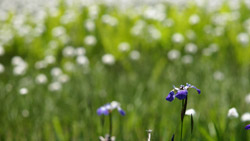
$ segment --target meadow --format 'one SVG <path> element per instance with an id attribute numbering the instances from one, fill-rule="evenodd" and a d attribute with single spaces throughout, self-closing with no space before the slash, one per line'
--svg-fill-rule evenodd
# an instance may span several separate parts
<path id="1" fill-rule="evenodd" d="M 190 133 L 190 116 L 186 116 L 184 121 L 183 140 L 217 141 L 245 141 L 250 140 L 250 131 L 243 128 L 250 123 L 250 8 L 249 1 L 224 1 L 216 5 L 212 2 L 202 3 L 196 3 L 192 1 L 182 4 L 167 2 L 158 3 L 147 5 L 135 5 L 129 6 L 105 4 L 87 4 L 82 1 L 66 1 L 54 0 L 40 7 L 34 4 L 23 4 L 27 7 L 21 10 L 9 8 L 0 9 L 0 141 L 52 140 L 65 141 L 69 140 L 94 141 L 108 133 L 108 116 L 97 115 L 97 109 L 101 106 L 112 101 L 118 101 L 127 115 L 122 116 L 117 112 L 113 111 L 113 135 L 119 141 L 138 141 L 148 139 L 146 130 L 152 129 L 152 141 L 171 140 L 173 133 L 179 141 L 180 126 L 181 101 L 177 99 L 169 103 L 166 99 L 174 84 L 177 87 L 190 83 L 201 90 L 200 96 L 194 89 L 190 89 L 187 109 L 193 109 L 197 112 L 193 115 L 194 127 L 192 137 Z M 239 116 L 228 116 L 228 110 L 235 107 Z"/>

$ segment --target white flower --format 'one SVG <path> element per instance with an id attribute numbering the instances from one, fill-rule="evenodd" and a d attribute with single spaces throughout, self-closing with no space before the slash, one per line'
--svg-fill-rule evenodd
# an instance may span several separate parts
<path id="1" fill-rule="evenodd" d="M 224 74 L 222 72 L 218 71 L 216 71 L 216 73 L 215 71 L 213 75 L 215 80 L 219 80 L 220 81 L 224 79 Z"/>
<path id="2" fill-rule="evenodd" d="M 0 45 L 0 56 L 3 56 L 5 52 L 4 48 Z"/>
<path id="3" fill-rule="evenodd" d="M 46 64 L 48 63 L 43 60 L 36 62 L 35 65 L 36 70 L 37 69 L 41 69 L 46 68 L 48 64 Z"/>
<path id="4" fill-rule="evenodd" d="M 200 19 L 200 17 L 196 14 L 192 15 L 191 15 L 189 19 L 189 23 L 192 25 L 199 23 Z"/>
<path id="5" fill-rule="evenodd" d="M 47 78 L 45 74 L 39 74 L 38 76 L 37 74 L 36 81 L 38 84 L 43 84 L 47 83 Z"/>
<path id="6" fill-rule="evenodd" d="M 56 67 L 54 68 L 52 68 L 51 73 L 52 76 L 56 77 L 62 74 L 62 70 L 60 68 Z"/>
<path id="7" fill-rule="evenodd" d="M 57 91 L 61 90 L 62 87 L 60 82 L 54 82 L 52 83 L 48 86 L 49 90 L 53 92 L 53 91 Z"/>
<path id="8" fill-rule="evenodd" d="M 244 113 L 241 117 L 241 121 L 245 122 L 246 121 L 250 121 L 250 113 Z"/>
<path id="9" fill-rule="evenodd" d="M 26 95 L 28 93 L 28 89 L 26 88 L 21 88 L 19 91 L 20 94 L 22 95 Z"/>
<path id="10" fill-rule="evenodd" d="M 84 40 L 84 43 L 87 45 L 91 46 L 95 45 L 97 41 L 95 36 L 91 35 L 87 36 L 86 36 Z"/>
<path id="11" fill-rule="evenodd" d="M 140 59 L 140 52 L 136 50 L 133 50 L 130 54 L 130 58 L 133 60 L 137 60 Z"/>
<path id="12" fill-rule="evenodd" d="M 234 108 L 229 109 L 227 116 L 230 118 L 238 118 L 239 116 L 238 112 L 237 112 L 236 108 L 232 107 Z"/>
<path id="13" fill-rule="evenodd" d="M 49 55 L 44 58 L 44 59 L 47 64 L 51 64 L 55 63 L 56 59 L 53 55 Z"/>
<path id="14" fill-rule="evenodd" d="M 190 55 L 186 55 L 182 57 L 182 62 L 185 64 L 191 64 L 193 61 L 193 57 Z"/>
<path id="15" fill-rule="evenodd" d="M 249 104 L 250 104 L 250 94 L 248 94 L 245 98 L 246 103 Z"/>
<path id="16" fill-rule="evenodd" d="M 75 54 L 79 56 L 81 55 L 85 55 L 86 51 L 85 48 L 81 47 L 79 47 L 75 49 Z"/>
<path id="17" fill-rule="evenodd" d="M 175 43 L 181 43 L 185 40 L 184 39 L 183 35 L 179 33 L 175 33 L 172 37 L 172 41 Z"/>
<path id="18" fill-rule="evenodd" d="M 113 55 L 111 54 L 106 54 L 102 56 L 102 62 L 105 64 L 109 65 L 113 65 L 115 63 L 115 59 Z"/>
<path id="19" fill-rule="evenodd" d="M 5 70 L 4 64 L 3 66 L 0 62 L 0 74 L 4 72 Z"/>
<path id="20" fill-rule="evenodd" d="M 124 52 L 128 51 L 130 48 L 130 44 L 126 42 L 123 42 L 119 44 L 118 47 L 119 51 Z"/>
<path id="21" fill-rule="evenodd" d="M 29 111 L 26 109 L 22 111 L 22 116 L 24 117 L 28 117 L 29 115 Z"/>
<path id="22" fill-rule="evenodd" d="M 195 115 L 196 113 L 194 109 L 188 109 L 187 111 L 186 109 L 185 115 L 192 116 L 190 115 Z"/>
<path id="23" fill-rule="evenodd" d="M 64 67 L 65 70 L 69 72 L 73 72 L 75 68 L 75 67 L 74 63 L 70 62 L 66 62 L 63 67 Z"/>
<path id="24" fill-rule="evenodd" d="M 94 31 L 95 29 L 95 24 L 93 20 L 86 20 L 85 23 L 85 28 L 89 31 Z"/>
<path id="25" fill-rule="evenodd" d="M 106 15 L 106 14 L 102 16 L 102 19 L 103 23 L 107 24 L 111 26 L 116 26 L 118 24 L 118 20 L 115 18 L 109 15 Z"/>
<path id="26" fill-rule="evenodd" d="M 62 52 L 64 57 L 74 57 L 75 55 L 75 50 L 72 46 L 68 46 L 64 48 Z"/>
<path id="27" fill-rule="evenodd" d="M 66 30 L 63 26 L 59 26 L 52 29 L 52 34 L 54 37 L 58 37 L 64 35 L 65 35 L 66 31 Z"/>
<path id="28" fill-rule="evenodd" d="M 89 61 L 87 57 L 82 55 L 81 55 L 76 58 L 76 62 L 80 65 L 88 65 L 89 63 Z"/>
<path id="29" fill-rule="evenodd" d="M 67 83 L 65 82 L 69 81 L 69 76 L 65 74 L 63 74 L 59 76 L 58 81 L 62 83 Z"/>
<path id="30" fill-rule="evenodd" d="M 196 44 L 192 43 L 188 43 L 187 45 L 186 43 L 185 50 L 188 54 L 189 53 L 193 53 L 193 54 L 197 52 L 197 48 Z"/>
<path id="31" fill-rule="evenodd" d="M 247 45 L 249 42 L 249 37 L 247 33 L 241 33 L 239 34 L 238 34 L 237 38 L 239 42 L 243 45 Z"/>
<path id="32" fill-rule="evenodd" d="M 169 51 L 168 54 L 168 58 L 171 60 L 175 60 L 179 58 L 180 56 L 180 52 L 177 50 L 173 49 Z"/>

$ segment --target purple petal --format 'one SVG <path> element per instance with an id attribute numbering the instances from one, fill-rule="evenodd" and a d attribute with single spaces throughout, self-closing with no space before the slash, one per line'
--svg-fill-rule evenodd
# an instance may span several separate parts
<path id="1" fill-rule="evenodd" d="M 181 100 L 186 98 L 186 97 L 188 93 L 188 91 L 184 89 L 185 90 L 180 90 L 176 93 L 175 97 L 176 97 Z"/>
<path id="2" fill-rule="evenodd" d="M 246 126 L 245 129 L 248 130 L 250 129 L 250 124 Z"/>
<path id="3" fill-rule="evenodd" d="M 97 113 L 99 115 L 103 115 L 101 114 L 108 115 L 109 113 L 108 109 L 106 109 L 103 105 L 102 107 L 98 108 Z"/>
<path id="4" fill-rule="evenodd" d="M 170 102 L 174 100 L 175 96 L 174 95 L 174 91 L 171 91 L 166 98 L 166 100 L 170 101 Z"/>
<path id="5" fill-rule="evenodd" d="M 197 90 L 198 94 L 202 93 L 201 92 L 200 89 L 198 89 L 194 86 L 190 87 L 193 88 Z"/>
<path id="6" fill-rule="evenodd" d="M 117 108 L 119 112 L 122 116 L 126 116 L 124 115 L 126 114 L 124 110 L 119 107 Z"/>

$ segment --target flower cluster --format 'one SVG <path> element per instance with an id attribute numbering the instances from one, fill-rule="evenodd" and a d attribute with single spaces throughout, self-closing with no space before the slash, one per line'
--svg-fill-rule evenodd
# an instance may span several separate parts
<path id="1" fill-rule="evenodd" d="M 173 86 L 174 88 L 175 89 L 171 90 L 169 94 L 166 98 L 166 100 L 170 101 L 170 102 L 174 100 L 176 96 L 179 100 L 182 100 L 186 98 L 188 93 L 188 89 L 191 88 L 193 88 L 197 90 L 198 94 L 199 94 L 202 92 L 194 86 L 190 84 L 186 83 L 186 86 L 182 85 L 181 84 L 180 88 L 175 88 L 177 87 Z"/>
<path id="2" fill-rule="evenodd" d="M 97 109 L 97 114 L 100 115 L 107 115 L 111 113 L 114 109 L 117 109 L 119 113 L 123 116 L 125 115 L 125 111 L 120 107 L 120 103 L 116 101 L 112 101 L 111 103 L 108 103 L 103 106 L 101 106 L 101 107 Z"/>

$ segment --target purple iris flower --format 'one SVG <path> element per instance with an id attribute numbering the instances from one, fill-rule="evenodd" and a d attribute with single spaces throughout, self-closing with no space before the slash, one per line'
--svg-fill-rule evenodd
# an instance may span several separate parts
<path id="1" fill-rule="evenodd" d="M 115 101 L 110 102 L 112 103 L 105 104 L 105 105 L 100 107 L 100 108 L 97 109 L 97 114 L 100 115 L 108 115 L 115 109 L 117 109 L 119 113 L 123 116 L 125 115 L 125 111 L 120 107 L 120 103 L 119 103 Z"/>
<path id="2" fill-rule="evenodd" d="M 248 130 L 250 129 L 250 124 L 246 126 L 245 129 Z"/>
<path id="3" fill-rule="evenodd" d="M 174 85 L 174 89 L 170 91 L 170 92 L 166 98 L 166 100 L 170 101 L 170 102 L 174 100 L 175 96 L 176 97 L 180 100 L 182 100 L 186 98 L 188 93 L 188 89 L 191 88 L 197 89 L 196 90 L 198 93 L 199 94 L 201 93 L 200 89 L 199 89 L 194 86 L 190 84 L 186 83 L 186 86 L 182 85 L 181 84 L 180 88 L 176 88 Z"/>

